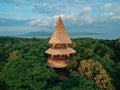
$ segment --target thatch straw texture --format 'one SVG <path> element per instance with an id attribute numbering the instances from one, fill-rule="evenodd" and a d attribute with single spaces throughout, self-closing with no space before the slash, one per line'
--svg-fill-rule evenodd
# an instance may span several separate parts
<path id="1" fill-rule="evenodd" d="M 59 19 L 56 25 L 55 30 L 50 40 L 49 39 L 49 44 L 53 44 L 64 43 L 68 44 L 72 43 L 72 42 L 69 37 L 67 33 L 61 18 L 60 16 Z"/>
<path id="2" fill-rule="evenodd" d="M 54 49 L 50 48 L 46 51 L 45 52 L 45 53 L 55 55 L 68 55 L 73 53 L 77 53 L 76 52 L 75 50 L 71 48 L 63 49 Z"/>

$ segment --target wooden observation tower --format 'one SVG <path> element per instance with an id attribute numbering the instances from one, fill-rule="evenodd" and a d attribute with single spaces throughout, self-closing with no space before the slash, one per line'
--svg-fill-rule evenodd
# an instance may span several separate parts
<path id="1" fill-rule="evenodd" d="M 69 47 L 71 46 L 70 45 L 72 42 L 67 33 L 61 18 L 60 16 L 56 25 L 55 30 L 52 36 L 49 41 L 49 44 L 52 46 L 47 50 L 44 52 L 50 55 L 49 56 L 48 59 L 47 64 L 49 67 L 58 68 L 63 68 L 67 66 L 69 60 L 70 54 L 75 53 L 77 52 L 73 49 Z"/>

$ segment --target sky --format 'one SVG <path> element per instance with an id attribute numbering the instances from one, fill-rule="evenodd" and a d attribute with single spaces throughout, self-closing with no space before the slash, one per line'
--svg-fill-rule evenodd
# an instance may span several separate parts
<path id="1" fill-rule="evenodd" d="M 120 35 L 120 0 L 0 0 L 0 35 L 11 35 L 22 34 L 24 33 L 38 31 L 53 32 L 54 28 L 59 16 L 61 16 L 66 27 L 68 32 L 93 32 L 108 33 L 112 33 Z"/>

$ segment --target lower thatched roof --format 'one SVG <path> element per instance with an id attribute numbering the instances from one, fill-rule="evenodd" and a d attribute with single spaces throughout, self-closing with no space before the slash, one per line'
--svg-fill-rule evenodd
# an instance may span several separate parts
<path id="1" fill-rule="evenodd" d="M 49 48 L 49 49 L 45 51 L 45 53 L 53 55 L 66 55 L 74 53 L 76 53 L 76 51 L 75 50 L 71 48 L 63 49 L 55 49 Z"/>

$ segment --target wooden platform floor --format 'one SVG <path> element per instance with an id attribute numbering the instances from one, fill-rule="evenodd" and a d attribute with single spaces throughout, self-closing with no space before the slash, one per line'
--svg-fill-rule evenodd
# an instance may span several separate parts
<path id="1" fill-rule="evenodd" d="M 63 68 L 67 66 L 67 64 L 66 60 L 53 60 L 49 59 L 47 63 L 47 64 L 49 67 L 58 68 Z"/>

